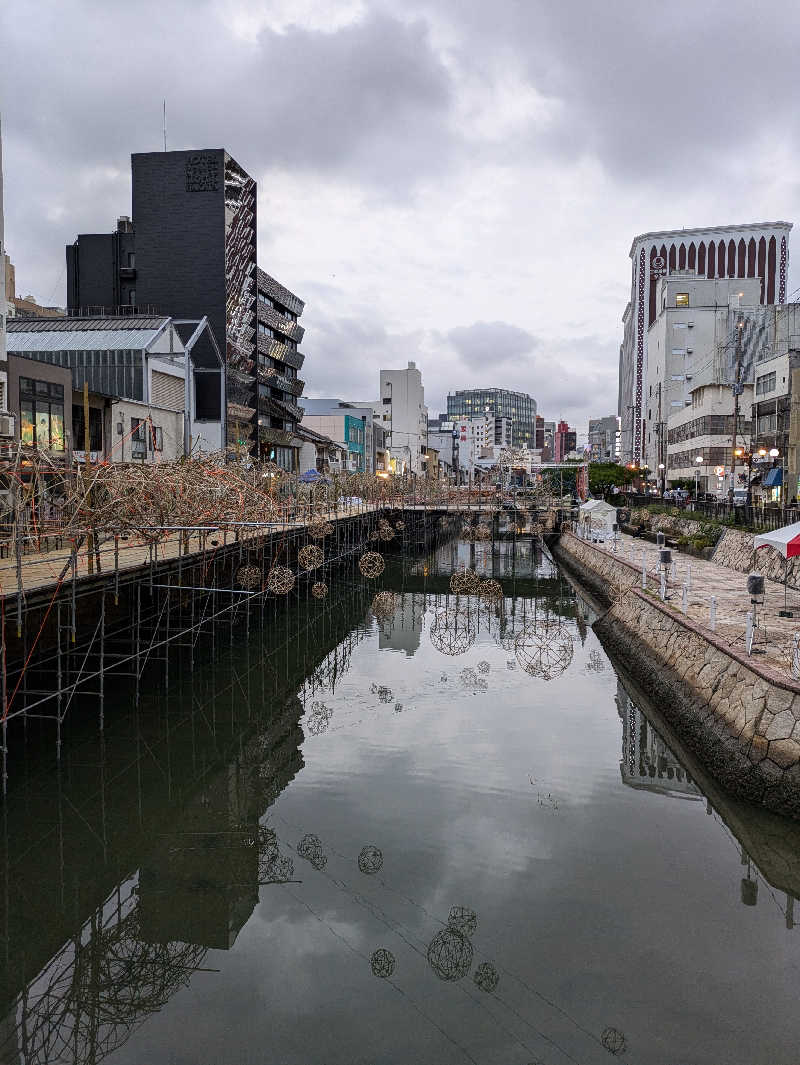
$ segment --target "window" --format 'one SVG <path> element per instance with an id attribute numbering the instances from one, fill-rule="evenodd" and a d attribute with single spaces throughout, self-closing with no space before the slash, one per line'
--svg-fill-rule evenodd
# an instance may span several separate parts
<path id="1" fill-rule="evenodd" d="M 685 349 L 681 348 L 673 348 L 671 352 L 673 356 L 684 356 L 686 353 Z"/>
<path id="2" fill-rule="evenodd" d="M 137 418 L 131 418 L 131 425 L 132 457 L 144 459 L 147 453 L 147 423 Z"/>
<path id="3" fill-rule="evenodd" d="M 761 376 L 756 379 L 756 395 L 762 395 L 775 390 L 777 378 L 776 370 L 767 374 Z"/>
<path id="4" fill-rule="evenodd" d="M 103 450 L 102 436 L 102 409 L 94 407 L 89 407 L 89 450 L 99 452 Z M 82 451 L 85 447 L 85 430 L 84 409 L 82 404 L 72 404 L 72 413 L 73 448 Z"/>
<path id="5" fill-rule="evenodd" d="M 767 415 L 763 415 L 758 418 L 758 426 L 757 430 L 759 434 L 771 432 L 775 432 L 777 428 L 777 417 L 775 413 Z"/>
<path id="6" fill-rule="evenodd" d="M 689 307 L 689 293 L 676 293 L 675 301 L 676 301 L 675 305 L 680 306 Z"/>
<path id="7" fill-rule="evenodd" d="M 157 426 L 151 426 L 151 441 L 153 450 L 159 452 L 163 451 L 163 431 L 161 427 Z"/>
<path id="8" fill-rule="evenodd" d="M 672 374 L 670 379 L 674 382 L 681 382 L 685 380 L 684 374 Z"/>
<path id="9" fill-rule="evenodd" d="M 19 382 L 20 410 L 20 438 L 22 443 L 52 451 L 65 451 L 64 417 L 64 390 L 63 385 L 20 377 Z"/>
<path id="10" fill-rule="evenodd" d="M 136 303 L 136 290 L 131 288 L 129 296 L 129 304 L 133 307 Z"/>
<path id="11" fill-rule="evenodd" d="M 673 329 L 687 329 L 687 323 L 683 322 L 674 322 L 673 325 Z"/>

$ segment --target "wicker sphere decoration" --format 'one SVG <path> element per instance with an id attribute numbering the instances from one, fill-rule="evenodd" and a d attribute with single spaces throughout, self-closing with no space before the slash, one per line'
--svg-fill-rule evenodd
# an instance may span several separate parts
<path id="1" fill-rule="evenodd" d="M 493 993 L 497 988 L 499 981 L 499 975 L 495 966 L 490 963 L 486 962 L 480 964 L 477 968 L 473 976 L 474 982 L 478 988 L 488 993 Z"/>
<path id="2" fill-rule="evenodd" d="M 304 570 L 309 571 L 314 569 L 321 565 L 324 560 L 324 554 L 322 549 L 316 545 L 309 544 L 303 547 L 298 554 L 298 563 Z"/>
<path id="3" fill-rule="evenodd" d="M 462 979 L 469 971 L 473 958 L 473 949 L 469 938 L 457 930 L 448 927 L 438 932 L 428 946 L 427 959 L 430 966 L 440 979 L 446 981 L 456 981 Z"/>
<path id="4" fill-rule="evenodd" d="M 282 566 L 275 566 L 270 571 L 267 580 L 267 588 L 275 594 L 288 594 L 294 586 L 295 582 L 295 575 L 289 568 Z"/>
<path id="5" fill-rule="evenodd" d="M 450 580 L 450 589 L 453 594 L 476 594 L 481 584 L 481 579 L 476 572 L 470 569 L 453 573 Z"/>
<path id="6" fill-rule="evenodd" d="M 517 662 L 529 675 L 548 680 L 554 679 L 564 673 L 572 661 L 574 646 L 570 632 L 558 621 L 549 619 L 534 626 L 527 626 L 515 640 L 515 653 Z"/>
<path id="7" fill-rule="evenodd" d="M 485 674 L 489 674 L 491 667 L 489 662 L 485 660 L 482 660 L 478 662 L 477 668 L 480 673 Z"/>
<path id="8" fill-rule="evenodd" d="M 306 728 L 311 735 L 319 735 L 326 731 L 333 715 L 333 710 L 321 701 L 316 701 L 311 704 L 309 714 L 306 721 Z"/>
<path id="9" fill-rule="evenodd" d="M 490 526 L 484 523 L 479 523 L 474 530 L 473 537 L 476 542 L 487 541 L 491 539 L 492 534 Z"/>
<path id="10" fill-rule="evenodd" d="M 613 1027 L 606 1027 L 601 1034 L 601 1043 L 606 1050 L 615 1055 L 623 1053 L 626 1047 L 626 1039 L 624 1034 L 619 1030 Z"/>
<path id="11" fill-rule="evenodd" d="M 297 844 L 296 850 L 299 857 L 309 862 L 315 869 L 320 870 L 327 864 L 327 858 L 324 853 L 321 840 L 315 834 L 306 834 Z"/>
<path id="12" fill-rule="evenodd" d="M 377 532 L 381 541 L 389 541 L 394 538 L 395 533 L 393 528 L 389 522 L 383 519 L 379 521 Z"/>
<path id="13" fill-rule="evenodd" d="M 322 518 L 318 517 L 311 520 L 307 527 L 308 534 L 312 539 L 319 540 L 323 539 L 333 533 L 334 529 L 333 524 Z"/>
<path id="14" fill-rule="evenodd" d="M 328 587 L 326 583 L 322 582 L 316 582 L 312 585 L 311 592 L 313 596 L 318 599 L 324 599 L 328 593 Z"/>
<path id="15" fill-rule="evenodd" d="M 449 611 L 443 608 L 435 614 L 434 619 L 429 631 L 430 640 L 434 647 L 441 653 L 453 657 L 465 653 L 474 642 L 476 634 L 470 618 L 458 611 Z"/>
<path id="16" fill-rule="evenodd" d="M 372 955 L 370 959 L 370 965 L 372 973 L 377 977 L 383 979 L 390 978 L 396 968 L 396 960 L 394 955 L 388 950 L 384 948 L 378 948 Z"/>
<path id="17" fill-rule="evenodd" d="M 494 601 L 503 599 L 504 595 L 502 587 L 500 583 L 493 579 L 487 579 L 480 582 L 477 594 L 483 599 L 489 601 Z"/>
<path id="18" fill-rule="evenodd" d="M 461 684 L 465 687 L 476 687 L 478 680 L 478 676 L 475 670 L 469 667 L 462 669 L 460 677 Z"/>
<path id="19" fill-rule="evenodd" d="M 469 938 L 473 935 L 477 927 L 477 914 L 471 909 L 464 906 L 453 906 L 450 910 L 448 920 L 448 927 Z"/>
<path id="20" fill-rule="evenodd" d="M 373 542 L 377 542 L 379 539 L 379 534 L 377 529 L 373 529 L 368 535 L 369 541 Z"/>
<path id="21" fill-rule="evenodd" d="M 359 569 L 363 576 L 370 579 L 374 579 L 381 575 L 385 568 L 385 563 L 383 557 L 377 552 L 369 551 L 360 558 L 358 563 Z"/>
<path id="22" fill-rule="evenodd" d="M 363 847 L 358 857 L 358 867 L 361 872 L 366 875 L 373 875 L 381 870 L 383 863 L 383 855 L 381 850 L 377 847 L 371 844 Z"/>
<path id="23" fill-rule="evenodd" d="M 292 879 L 294 875 L 294 866 L 292 861 L 289 857 L 279 854 L 274 857 L 259 861 L 259 883 L 284 883 Z"/>
<path id="24" fill-rule="evenodd" d="M 592 650 L 589 655 L 586 667 L 587 671 L 596 672 L 598 673 L 603 672 L 605 667 L 602 655 L 596 650 Z"/>
<path id="25" fill-rule="evenodd" d="M 394 696 L 391 688 L 381 686 L 377 690 L 377 694 L 380 702 L 387 704 L 393 701 Z"/>
<path id="26" fill-rule="evenodd" d="M 235 581 L 238 586 L 245 590 L 252 590 L 260 586 L 262 578 L 260 568 L 252 565 L 243 565 L 236 571 Z"/>
<path id="27" fill-rule="evenodd" d="M 393 592 L 384 590 L 376 594 L 371 605 L 371 610 L 374 616 L 380 620 L 386 620 L 394 615 L 396 604 L 396 598 Z"/>
<path id="28" fill-rule="evenodd" d="M 398 520 L 395 524 L 395 529 L 398 531 L 403 531 L 405 528 L 405 522 L 402 520 Z"/>

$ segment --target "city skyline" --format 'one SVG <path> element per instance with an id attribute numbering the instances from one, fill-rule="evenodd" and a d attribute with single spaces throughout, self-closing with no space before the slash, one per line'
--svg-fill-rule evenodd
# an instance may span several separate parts
<path id="1" fill-rule="evenodd" d="M 209 3 L 158 6 L 145 0 L 122 49 L 97 47 L 117 40 L 116 15 L 99 4 L 71 1 L 44 5 L 20 20 L 10 11 L 0 14 L 0 35 L 7 44 L 0 83 L 4 111 L 7 243 L 18 270 L 18 287 L 46 303 L 64 300 L 63 247 L 79 232 L 104 231 L 129 197 L 129 154 L 162 146 L 162 100 L 166 97 L 168 148 L 227 147 L 259 183 L 259 262 L 306 298 L 314 364 L 308 394 L 360 393 L 361 373 L 413 359 L 424 369 L 430 410 L 443 409 L 448 388 L 501 386 L 534 394 L 541 409 L 578 425 L 615 408 L 618 353 L 629 283 L 628 247 L 635 232 L 796 216 L 800 197 L 791 179 L 788 41 L 799 14 L 787 10 L 780 42 L 747 19 L 747 52 L 755 57 L 770 48 L 772 79 L 706 87 L 710 103 L 700 114 L 693 106 L 693 83 L 679 72 L 702 68 L 711 51 L 736 51 L 746 13 L 741 3 L 728 8 L 724 25 L 692 8 L 692 35 L 677 43 L 669 25 L 644 21 L 624 2 L 596 28 L 539 3 L 489 14 L 476 5 L 412 3 L 399 15 L 382 3 Z M 629 91 L 653 79 L 644 58 L 656 51 L 675 73 L 669 96 Z M 180 46 L 200 20 L 206 28 L 195 51 Z M 91 39 L 78 29 L 85 18 L 92 21 Z M 36 74 L 27 59 L 34 48 L 40 63 Z M 671 120 L 676 107 L 688 117 L 679 124 Z M 124 94 L 108 92 L 108 85 L 128 85 Z M 693 179 L 686 182 L 685 159 L 691 158 Z"/>

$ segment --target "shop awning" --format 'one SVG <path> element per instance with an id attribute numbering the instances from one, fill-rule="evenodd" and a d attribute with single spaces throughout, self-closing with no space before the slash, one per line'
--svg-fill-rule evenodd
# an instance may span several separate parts
<path id="1" fill-rule="evenodd" d="M 772 488 L 781 487 L 783 469 L 779 467 L 768 470 L 762 481 L 764 487 Z"/>

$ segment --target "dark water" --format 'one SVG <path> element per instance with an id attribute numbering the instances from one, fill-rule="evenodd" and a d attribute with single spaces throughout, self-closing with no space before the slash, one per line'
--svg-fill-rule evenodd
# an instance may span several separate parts
<path id="1" fill-rule="evenodd" d="M 708 798 L 653 726 L 658 713 L 618 677 L 591 628 L 591 611 L 549 561 L 528 548 L 472 549 L 478 568 L 504 580 L 504 606 L 462 609 L 454 639 L 471 643 L 456 657 L 441 653 L 455 609 L 445 594 L 451 569 L 470 560 L 470 547 L 456 544 L 387 572 L 380 587 L 399 590 L 394 611 L 380 624 L 368 612 L 375 587 L 353 577 L 339 581 L 326 602 L 278 609 L 247 646 L 222 647 L 191 673 L 185 664 L 166 695 L 157 665 L 137 713 L 122 690 L 101 743 L 91 721 L 73 723 L 60 774 L 41 759 L 16 768 L 16 785 L 5 808 L 0 1061 L 10 1063 L 378 1065 L 516 1065 L 608 1062 L 616 1048 L 622 1061 L 652 1065 L 787 1065 L 798 1060 L 800 955 L 790 896 L 800 889 L 800 833 L 795 826 L 729 801 L 705 781 Z M 513 637 L 526 625 L 551 631 L 550 681 L 524 672 L 515 656 Z M 445 932 L 452 907 L 464 907 L 459 932 Z M 554 620 L 568 629 L 572 654 L 564 650 Z"/>

